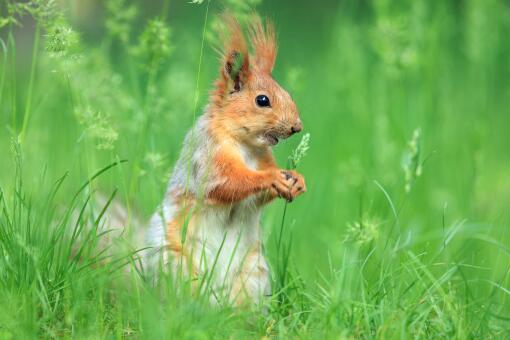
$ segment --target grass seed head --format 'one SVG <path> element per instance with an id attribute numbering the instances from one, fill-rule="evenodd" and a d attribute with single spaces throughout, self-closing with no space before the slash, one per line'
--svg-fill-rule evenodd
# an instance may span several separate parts
<path id="1" fill-rule="evenodd" d="M 132 28 L 134 25 L 134 21 L 138 13 L 137 7 L 133 4 L 129 5 L 126 0 L 111 0 L 105 2 L 105 5 L 107 14 L 105 24 L 108 33 L 112 38 L 117 39 L 124 44 L 128 44 L 132 32 Z"/>
<path id="2" fill-rule="evenodd" d="M 374 219 L 368 218 L 364 218 L 360 221 L 351 222 L 347 224 L 347 229 L 345 241 L 348 242 L 352 242 L 356 243 L 360 245 L 366 244 L 376 240 L 379 238 L 379 223 Z"/>
<path id="3" fill-rule="evenodd" d="M 420 157 L 420 152 L 421 130 L 418 128 L 414 130 L 412 138 L 408 144 L 408 149 L 403 157 L 402 163 L 402 167 L 404 171 L 405 181 L 405 192 L 408 193 L 411 191 L 413 183 L 417 178 L 421 176 L 422 172 L 422 165 Z"/>
<path id="4" fill-rule="evenodd" d="M 141 59 L 143 66 L 148 69 L 153 70 L 159 66 L 172 52 L 173 48 L 170 43 L 171 37 L 171 31 L 167 24 L 162 20 L 157 18 L 149 21 L 139 39 L 138 45 L 132 50 L 133 54 Z"/>
<path id="5" fill-rule="evenodd" d="M 296 169 L 298 165 L 306 154 L 309 148 L 310 133 L 305 133 L 307 134 L 304 134 L 300 142 L 289 158 L 289 162 L 291 170 L 292 169 Z"/>
<path id="6" fill-rule="evenodd" d="M 50 55 L 63 56 L 68 54 L 73 51 L 76 47 L 79 41 L 77 33 L 69 26 L 65 24 L 58 24 L 48 29 L 46 36 L 46 40 L 45 45 L 46 51 L 50 53 Z"/>

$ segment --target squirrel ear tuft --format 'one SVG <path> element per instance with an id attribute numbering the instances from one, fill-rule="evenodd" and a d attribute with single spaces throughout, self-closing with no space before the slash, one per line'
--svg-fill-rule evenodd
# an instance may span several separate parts
<path id="1" fill-rule="evenodd" d="M 265 28 L 259 16 L 255 14 L 253 17 L 250 27 L 250 40 L 254 49 L 255 65 L 260 71 L 270 74 L 274 66 L 277 53 L 277 47 L 275 31 L 273 23 L 267 18 L 266 21 Z"/>
<path id="2" fill-rule="evenodd" d="M 237 20 L 232 16 L 227 13 L 222 16 L 228 30 L 228 38 L 224 39 L 225 42 L 222 54 L 223 63 L 222 68 L 222 78 L 224 82 L 223 86 L 231 92 L 235 92 L 240 91 L 248 79 L 250 71 L 249 68 L 249 58 L 247 46 L 240 26 Z"/>

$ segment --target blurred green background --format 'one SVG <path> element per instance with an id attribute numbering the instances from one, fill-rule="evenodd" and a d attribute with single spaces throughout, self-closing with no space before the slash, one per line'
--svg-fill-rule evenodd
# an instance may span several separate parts
<path id="1" fill-rule="evenodd" d="M 49 185 L 68 170 L 69 178 L 57 199 L 64 203 L 92 173 L 118 159 L 129 161 L 102 175 L 93 187 L 104 193 L 119 187 L 119 197 L 146 220 L 161 199 L 184 136 L 202 110 L 219 69 L 215 28 L 219 23 L 218 15 L 225 7 L 245 21 L 253 10 L 275 21 L 280 49 L 273 77 L 295 98 L 307 133 L 311 133 L 310 148 L 298 169 L 306 177 L 308 192 L 288 206 L 286 224 L 293 240 L 291 262 L 306 283 L 311 294 L 320 290 L 317 285 L 335 281 L 338 269 L 365 265 L 363 284 L 369 289 L 384 282 L 380 269 L 388 258 L 405 258 L 412 252 L 453 297 L 475 319 L 478 312 L 496 333 L 466 326 L 466 335 L 502 335 L 507 326 L 491 327 L 510 318 L 509 284 L 510 160 L 510 3 L 501 0 L 411 1 L 244 1 L 230 0 L 190 3 L 183 1 L 61 1 L 46 9 L 44 1 L 37 1 L 21 16 L 15 13 L 8 21 L 11 2 L 2 2 L 0 77 L 0 183 L 6 193 L 12 188 L 14 172 L 13 139 L 20 139 L 26 188 L 34 200 L 48 190 Z M 284 203 L 276 202 L 266 209 L 263 224 L 269 256 L 275 231 L 279 227 Z M 295 136 L 274 149 L 282 167 L 301 136 Z M 407 273 L 394 279 L 406 283 Z M 402 259 L 403 272 L 409 271 Z M 448 280 L 438 280 L 448 273 Z"/>

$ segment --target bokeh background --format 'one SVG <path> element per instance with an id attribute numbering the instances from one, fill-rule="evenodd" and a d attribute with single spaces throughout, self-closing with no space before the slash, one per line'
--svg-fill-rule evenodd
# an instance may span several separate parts
<path id="1" fill-rule="evenodd" d="M 275 21 L 280 49 L 273 77 L 291 93 L 299 108 L 305 132 L 310 134 L 310 148 L 297 169 L 306 177 L 308 192 L 287 207 L 286 236 L 292 238 L 291 261 L 311 294 L 320 292 L 319 286 L 339 286 L 338 303 L 364 301 L 346 287 L 364 285 L 368 290 L 385 282 L 391 287 L 408 282 L 410 292 L 421 285 L 408 278 L 418 271 L 410 262 L 427 269 L 422 288 L 438 285 L 465 316 L 463 326 L 453 322 L 453 334 L 464 326 L 465 334 L 508 335 L 509 301 L 510 205 L 510 3 L 500 0 L 412 1 L 266 1 L 256 0 L 168 1 L 86 0 L 58 1 L 45 8 L 47 1 L 34 1 L 19 13 L 8 14 L 13 2 L 3 0 L 0 39 L 0 183 L 7 197 L 13 194 L 15 166 L 12 140 L 20 140 L 25 188 L 34 201 L 47 192 L 54 181 L 68 171 L 69 176 L 56 200 L 64 205 L 87 178 L 101 168 L 121 158 L 129 161 L 101 175 L 90 190 L 109 193 L 117 187 L 119 199 L 143 220 L 148 218 L 162 198 L 173 165 L 178 156 L 183 137 L 203 108 L 218 71 L 217 38 L 218 14 L 226 8 L 245 21 L 254 11 Z M 283 202 L 275 202 L 265 212 L 263 222 L 267 252 L 272 257 L 274 239 L 281 222 Z M 274 148 L 282 167 L 301 138 L 297 135 Z M 346 268 L 358 268 L 363 264 L 363 279 L 346 283 L 337 277 Z M 396 258 L 402 272 L 391 280 L 379 270 Z M 419 305 L 424 297 L 415 292 L 407 305 Z M 467 326 L 479 314 L 488 326 Z"/>

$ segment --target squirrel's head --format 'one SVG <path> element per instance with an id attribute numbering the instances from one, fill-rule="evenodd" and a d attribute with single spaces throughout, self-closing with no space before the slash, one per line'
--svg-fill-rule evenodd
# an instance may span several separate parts
<path id="1" fill-rule="evenodd" d="M 248 53 L 248 48 L 239 24 L 233 17 L 225 15 L 224 20 L 228 28 L 229 35 L 221 52 L 222 56 L 220 74 L 211 97 L 211 111 L 214 126 L 238 141 L 257 147 L 277 145 L 279 139 L 286 138 L 302 130 L 302 125 L 296 105 L 289 94 L 271 76 L 277 52 L 277 48 L 273 24 L 266 22 L 265 28 L 259 17 L 254 17 L 249 30 L 250 40 L 253 50 L 253 54 Z"/>

